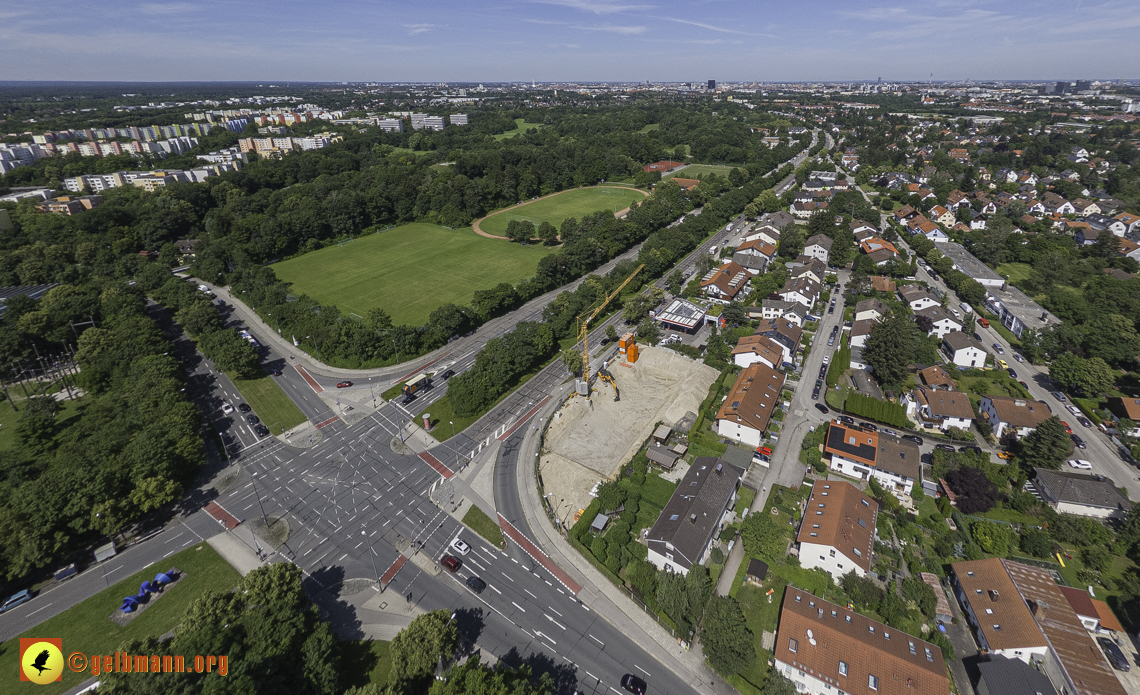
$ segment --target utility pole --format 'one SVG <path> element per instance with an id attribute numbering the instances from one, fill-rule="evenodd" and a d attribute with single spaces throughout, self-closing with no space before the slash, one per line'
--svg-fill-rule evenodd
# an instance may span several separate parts
<path id="1" fill-rule="evenodd" d="M 268 534 L 269 525 L 260 496 L 257 490 L 255 480 L 257 474 L 251 470 L 251 483 L 253 486 L 254 492 L 258 502 L 266 528 Z"/>
<path id="2" fill-rule="evenodd" d="M 376 565 L 375 556 L 371 543 L 369 543 L 370 554 L 377 583 L 377 589 L 380 591 L 384 590 L 381 584 L 381 579 Z M 361 534 L 367 538 L 367 534 L 365 530 L 361 530 Z"/>

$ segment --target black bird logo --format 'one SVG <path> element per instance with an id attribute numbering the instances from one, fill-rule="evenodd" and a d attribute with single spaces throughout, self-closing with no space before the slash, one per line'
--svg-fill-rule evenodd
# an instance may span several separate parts
<path id="1" fill-rule="evenodd" d="M 44 670 L 50 670 L 50 667 L 46 666 L 45 665 L 51 655 L 49 650 L 43 649 L 37 656 L 31 667 L 38 669 L 40 676 Z"/>

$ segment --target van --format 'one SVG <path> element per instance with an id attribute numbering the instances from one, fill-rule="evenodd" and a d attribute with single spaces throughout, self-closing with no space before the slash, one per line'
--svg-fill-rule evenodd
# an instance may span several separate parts
<path id="1" fill-rule="evenodd" d="M 962 302 L 959 305 L 964 314 L 974 313 L 972 307 L 968 303 Z"/>
<path id="2" fill-rule="evenodd" d="M 710 255 L 715 255 L 719 252 L 719 247 L 715 245 L 714 245 L 710 247 L 709 252 Z"/>

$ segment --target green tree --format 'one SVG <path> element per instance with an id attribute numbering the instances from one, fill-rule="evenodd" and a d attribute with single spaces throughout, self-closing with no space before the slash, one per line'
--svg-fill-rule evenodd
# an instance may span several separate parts
<path id="1" fill-rule="evenodd" d="M 1015 543 L 1016 537 L 1012 530 L 1009 526 L 988 521 L 976 521 L 971 524 L 971 536 L 986 553 L 1001 556 L 1007 556 L 1011 545 Z"/>
<path id="2" fill-rule="evenodd" d="M 1086 547 L 1081 549 L 1081 560 L 1085 566 L 1099 572 L 1104 572 L 1108 570 L 1111 564 L 1113 556 L 1107 548 L 1097 545 Z"/>
<path id="3" fill-rule="evenodd" d="M 440 658 L 448 660 L 452 657 L 458 644 L 458 633 L 452 613 L 447 610 L 436 610 L 417 617 L 392 640 L 390 650 L 392 661 L 392 668 L 389 676 L 392 682 L 405 682 L 410 683 L 424 680 L 432 675 Z"/>
<path id="4" fill-rule="evenodd" d="M 667 286 L 670 293 L 675 296 L 680 294 L 684 286 L 684 278 L 679 270 L 675 270 L 667 277 Z"/>
<path id="5" fill-rule="evenodd" d="M 1041 422 L 1036 429 L 1021 442 L 1020 461 L 1025 465 L 1057 470 L 1073 448 L 1068 434 L 1058 416 L 1054 415 Z"/>
<path id="6" fill-rule="evenodd" d="M 618 335 L 615 327 L 612 323 L 606 325 L 605 332 L 606 339 L 610 342 L 618 341 Z"/>
<path id="7" fill-rule="evenodd" d="M 650 343 L 654 343 L 659 340 L 661 332 L 658 324 L 647 316 L 637 325 L 637 335 Z"/>
<path id="8" fill-rule="evenodd" d="M 1135 360 L 1140 350 L 1140 337 L 1132 320 L 1118 314 L 1102 314 L 1096 316 L 1084 326 L 1086 351 L 1093 357 L 1099 357 L 1109 364 L 1120 367 L 1129 364 Z"/>
<path id="9" fill-rule="evenodd" d="M 556 245 L 558 241 L 558 231 L 556 227 L 548 221 L 543 221 L 539 226 L 537 230 L 537 235 L 546 245 L 551 246 Z"/>
<path id="10" fill-rule="evenodd" d="M 749 320 L 747 311 L 739 302 L 731 302 L 723 308 L 722 316 L 728 326 L 741 326 L 746 324 Z"/>
<path id="11" fill-rule="evenodd" d="M 1054 543 L 1047 533 L 1038 529 L 1029 529 L 1022 532 L 1019 541 L 1020 549 L 1024 552 L 1036 557 L 1049 557 L 1053 554 Z"/>
<path id="12" fill-rule="evenodd" d="M 753 636 L 746 624 L 745 619 L 735 598 L 718 596 L 713 598 L 708 607 L 704 618 L 701 636 L 702 648 L 714 670 L 725 676 L 741 671 L 749 667 L 755 662 L 756 656 Z"/>
<path id="13" fill-rule="evenodd" d="M 840 577 L 840 586 L 858 609 L 874 608 L 878 606 L 882 600 L 884 592 L 869 576 L 860 577 L 855 575 L 854 570 Z"/>
<path id="14" fill-rule="evenodd" d="M 797 691 L 794 683 L 779 672 L 774 669 L 769 671 L 767 678 L 764 684 L 763 695 L 797 695 Z"/>
<path id="15" fill-rule="evenodd" d="M 562 352 L 562 360 L 568 371 L 572 374 L 577 374 L 582 371 L 583 363 L 583 356 L 581 351 L 575 350 L 566 350 Z"/>
<path id="16" fill-rule="evenodd" d="M 442 680 L 434 681 L 427 695 L 471 695 L 477 693 L 481 695 L 553 695 L 556 691 L 553 677 L 548 673 L 543 673 L 541 677 L 536 678 L 528 664 L 515 668 L 501 663 L 493 665 L 482 664 L 481 655 L 477 653 L 461 665 L 448 671 Z M 374 692 L 375 695 L 385 695 L 378 687 Z M 373 695 L 373 692 L 361 691 L 358 695 Z M 344 695 L 357 695 L 350 690 Z"/>
<path id="17" fill-rule="evenodd" d="M 873 369 L 874 376 L 882 384 L 897 385 L 902 383 L 909 373 L 909 367 L 913 358 L 917 330 L 913 322 L 901 315 L 892 315 L 882 322 L 873 327 L 863 350 L 864 359 Z"/>
<path id="18" fill-rule="evenodd" d="M 787 546 L 787 538 L 782 529 L 773 522 L 769 514 L 755 513 L 749 515 L 742 524 L 741 534 L 745 549 L 750 554 L 774 560 L 780 559 L 784 556 Z"/>

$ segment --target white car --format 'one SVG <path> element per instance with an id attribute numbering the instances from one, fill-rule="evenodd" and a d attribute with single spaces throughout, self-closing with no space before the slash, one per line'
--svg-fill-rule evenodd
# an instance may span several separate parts
<path id="1" fill-rule="evenodd" d="M 1092 465 L 1090 461 L 1084 460 L 1070 460 L 1067 462 L 1070 467 L 1077 469 L 1086 470 L 1092 470 Z"/>
<path id="2" fill-rule="evenodd" d="M 1082 412 L 1074 405 L 1070 404 L 1066 406 L 1067 410 L 1076 416 L 1081 416 Z"/>
<path id="3" fill-rule="evenodd" d="M 224 403 L 222 407 L 223 413 L 228 415 L 234 412 L 234 407 L 228 403 Z"/>
<path id="4" fill-rule="evenodd" d="M 466 542 L 459 538 L 456 538 L 452 541 L 451 546 L 454 550 L 463 555 L 467 555 L 470 551 L 470 546 Z"/>

